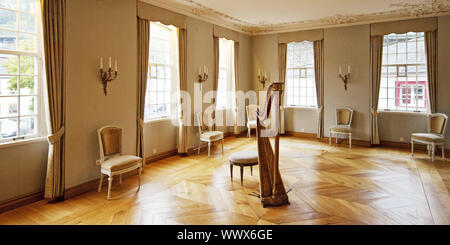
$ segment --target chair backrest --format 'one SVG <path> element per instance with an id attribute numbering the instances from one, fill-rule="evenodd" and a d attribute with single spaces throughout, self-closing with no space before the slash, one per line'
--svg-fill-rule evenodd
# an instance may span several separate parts
<path id="1" fill-rule="evenodd" d="M 122 128 L 115 126 L 111 125 L 107 125 L 97 130 L 100 152 L 100 160 L 104 161 L 103 160 L 111 156 L 118 155 L 122 154 Z"/>
<path id="2" fill-rule="evenodd" d="M 208 130 L 208 126 L 203 123 L 203 112 L 199 112 L 195 115 L 197 115 L 198 126 L 199 132 L 199 136 L 203 131 L 207 131 Z"/>
<path id="3" fill-rule="evenodd" d="M 258 105 L 247 105 L 246 108 L 247 120 L 250 121 L 255 121 L 256 119 L 257 109 L 258 111 L 259 107 Z"/>
<path id="4" fill-rule="evenodd" d="M 337 125 L 342 125 L 349 126 L 350 128 L 352 121 L 353 113 L 353 109 L 352 109 L 348 107 L 343 107 L 341 108 L 337 108 L 336 111 L 336 121 Z"/>
<path id="5" fill-rule="evenodd" d="M 429 128 L 429 132 L 432 133 L 436 134 L 443 135 L 445 134 L 447 122 L 448 120 L 448 116 L 442 113 L 434 113 L 429 116 L 429 122 L 428 126 Z"/>

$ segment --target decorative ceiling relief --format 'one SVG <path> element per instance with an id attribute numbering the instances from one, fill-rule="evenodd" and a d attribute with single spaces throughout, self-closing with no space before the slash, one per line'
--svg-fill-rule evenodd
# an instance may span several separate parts
<path id="1" fill-rule="evenodd" d="M 253 14 L 249 18 L 241 9 L 233 8 L 229 8 L 217 0 L 218 2 L 217 6 L 211 7 L 213 1 L 207 2 L 200 0 L 139 0 L 164 8 L 190 16 L 196 17 L 212 23 L 217 24 L 251 35 L 267 34 L 274 33 L 294 31 L 332 27 L 386 21 L 436 16 L 450 14 L 450 0 L 417 0 L 413 2 L 406 0 L 401 1 L 400 4 L 398 0 L 387 0 L 393 2 L 387 5 L 382 4 L 377 0 L 371 0 L 373 3 L 367 3 L 358 7 L 351 7 L 346 14 L 338 13 L 328 16 L 324 16 L 324 12 L 314 12 L 312 16 L 319 16 L 315 19 L 306 18 L 302 14 L 303 7 L 287 5 L 290 1 L 278 0 L 276 4 L 280 8 L 287 11 L 292 15 L 294 12 L 295 21 L 277 21 L 285 18 L 285 14 L 278 11 L 278 15 L 271 13 L 276 11 L 259 6 L 265 12 L 258 15 Z M 330 6 L 324 6 L 328 12 L 338 8 L 336 0 L 330 0 Z M 239 4 L 243 2 L 237 1 L 227 0 L 226 4 Z M 295 7 L 299 8 L 298 18 L 295 11 Z M 303 4 L 308 0 L 299 0 L 299 4 Z M 210 3 L 208 7 L 200 2 Z M 378 11 L 369 12 L 372 7 Z M 355 6 L 361 1 L 355 0 Z M 259 11 L 253 8 L 248 11 Z M 366 6 L 370 6 L 369 11 Z M 266 18 L 270 16 L 270 21 Z"/>

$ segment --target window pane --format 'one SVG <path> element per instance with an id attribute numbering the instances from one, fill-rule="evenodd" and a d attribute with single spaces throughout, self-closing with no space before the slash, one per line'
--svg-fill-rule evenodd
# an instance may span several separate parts
<path id="1" fill-rule="evenodd" d="M 0 76 L 0 95 L 10 95 L 17 94 L 17 77 L 15 76 Z"/>
<path id="2" fill-rule="evenodd" d="M 17 9 L 17 0 L 3 0 L 1 1 L 0 2 L 0 6 L 3 7 L 13 9 Z M 32 0 L 28 0 L 30 1 Z"/>
<path id="3" fill-rule="evenodd" d="M 21 33 L 19 39 L 19 50 L 24 51 L 33 51 L 37 50 L 36 37 L 35 35 L 31 34 L 25 34 Z"/>
<path id="4" fill-rule="evenodd" d="M 24 74 L 31 75 L 36 74 L 35 67 L 36 58 L 31 56 L 20 56 L 20 74 Z"/>
<path id="5" fill-rule="evenodd" d="M 16 97 L 0 97 L 0 117 L 4 117 L 17 116 L 18 112 L 18 98 Z"/>
<path id="6" fill-rule="evenodd" d="M 23 96 L 25 97 L 20 97 L 20 114 L 21 116 L 26 115 L 34 115 L 37 113 L 36 108 L 36 97 L 34 96 Z"/>
<path id="7" fill-rule="evenodd" d="M 37 2 L 36 0 L 20 0 L 20 8 L 22 11 L 31 12 L 35 13 L 36 12 Z M 11 1 L 13 0 L 9 0 Z"/>
<path id="8" fill-rule="evenodd" d="M 0 119 L 0 138 L 2 139 L 14 137 L 17 137 L 17 126 L 18 128 L 17 118 L 8 118 L 6 119 Z"/>
<path id="9" fill-rule="evenodd" d="M 18 58 L 16 55 L 12 55 L 0 54 L 0 74 L 17 74 Z"/>
<path id="10" fill-rule="evenodd" d="M 20 31 L 23 32 L 30 32 L 35 33 L 36 31 L 36 15 L 24 13 L 20 13 Z"/>
<path id="11" fill-rule="evenodd" d="M 17 30 L 17 12 L 3 9 L 0 9 L 0 28 L 8 29 L 13 30 Z"/>
<path id="12" fill-rule="evenodd" d="M 37 121 L 35 117 L 21 117 L 20 120 L 20 136 L 34 135 L 37 134 L 36 128 L 36 123 Z"/>
<path id="13" fill-rule="evenodd" d="M 0 49 L 9 50 L 16 50 L 17 48 L 17 33 L 15 32 L 0 30 Z"/>
<path id="14" fill-rule="evenodd" d="M 20 79 L 20 85 L 19 83 L 20 89 L 20 94 L 23 95 L 33 95 L 37 94 L 37 89 L 36 91 L 37 86 L 36 85 L 37 81 L 37 77 L 35 76 L 21 76 Z"/>

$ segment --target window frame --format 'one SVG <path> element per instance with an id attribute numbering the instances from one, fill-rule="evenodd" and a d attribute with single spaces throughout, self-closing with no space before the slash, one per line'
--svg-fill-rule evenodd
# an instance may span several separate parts
<path id="1" fill-rule="evenodd" d="M 165 115 L 159 115 L 156 117 L 145 117 L 144 113 L 144 123 L 152 123 L 162 121 L 170 120 L 173 115 L 172 109 L 173 99 L 172 101 L 173 91 L 173 76 L 169 80 L 164 76 L 163 80 L 171 82 L 168 90 L 164 89 L 162 91 L 158 90 L 158 79 L 160 79 L 157 75 L 158 71 L 158 67 L 165 67 L 169 68 L 171 74 L 173 73 L 173 69 L 175 69 L 172 59 L 173 54 L 171 52 L 171 39 L 167 40 L 156 37 L 152 38 L 151 31 L 155 28 L 151 28 L 152 25 L 156 25 L 169 31 L 170 32 L 175 31 L 169 27 L 159 22 L 150 22 L 149 52 L 151 52 L 152 39 L 157 39 L 161 41 L 168 41 L 169 51 L 169 60 L 172 61 L 168 64 L 158 63 L 151 62 L 149 55 L 149 58 L 147 80 L 146 95 L 153 93 L 169 93 L 169 102 L 159 103 L 157 96 L 155 99 L 155 103 L 151 103 L 149 98 L 150 97 L 146 96 L 145 106 L 150 110 L 151 106 L 170 105 L 165 110 Z M 154 78 L 156 82 L 155 87 L 156 90 L 150 90 L 150 80 Z M 156 76 L 151 76 L 152 67 L 156 67 Z"/>
<path id="2" fill-rule="evenodd" d="M 16 15 L 16 29 L 0 28 L 1 31 L 15 32 L 16 45 L 15 50 L 4 49 L 0 49 L 0 55 L 8 55 L 17 57 L 17 73 L 14 74 L 0 73 L 0 77 L 13 77 L 17 78 L 17 89 L 15 94 L 10 94 L 0 95 L 0 98 L 17 98 L 17 113 L 13 116 L 0 116 L 0 119 L 6 119 L 17 118 L 17 127 L 16 136 L 4 138 L 0 138 L 0 145 L 11 145 L 22 144 L 19 142 L 35 142 L 41 138 L 46 134 L 46 120 L 44 96 L 45 96 L 44 87 L 44 74 L 42 36 L 42 21 L 40 17 L 40 5 L 38 0 L 36 0 L 35 12 L 32 12 L 21 10 L 20 1 L 17 0 L 17 8 L 13 9 L 1 6 L 0 7 L 1 10 L 13 11 Z M 35 51 L 20 51 L 20 38 L 21 34 L 32 35 L 35 39 Z M 21 98 L 32 97 L 36 98 L 34 104 L 36 108 L 34 114 L 21 115 Z M 21 14 L 34 15 L 36 32 L 24 31 L 21 30 Z M 33 57 L 35 62 L 35 74 L 21 74 L 21 57 Z M 34 90 L 36 91 L 32 94 L 21 94 L 20 82 L 22 77 L 33 77 L 35 81 Z M 35 133 L 26 135 L 20 135 L 21 125 L 21 118 L 34 118 L 34 129 Z"/>
<path id="3" fill-rule="evenodd" d="M 300 42 L 291 42 L 287 44 L 287 50 L 286 57 L 287 55 L 286 70 L 286 83 L 284 103 L 286 108 L 295 108 L 314 109 L 318 109 L 317 102 L 316 90 L 315 77 L 315 72 L 314 61 L 311 66 L 298 66 L 290 67 L 288 60 L 290 55 L 289 44 L 294 43 L 300 43 L 298 44 L 307 43 L 313 45 L 313 42 L 305 40 Z M 292 77 L 293 81 L 291 85 L 288 81 L 290 72 L 288 71 L 292 71 Z M 308 98 L 312 98 L 313 102 L 313 105 L 307 105 Z M 312 73 L 312 85 L 308 82 L 310 79 L 308 74 Z M 301 79 L 306 79 L 305 86 L 301 86 Z M 306 102 L 306 105 L 299 102 L 304 98 Z M 299 49 L 299 54 L 291 54 L 301 57 L 302 54 Z M 309 95 L 308 89 L 312 89 L 312 95 L 313 96 Z M 288 103 L 290 95 L 293 103 Z M 296 96 L 294 90 L 298 90 L 298 96 Z M 299 103 L 294 103 L 297 97 Z M 314 50 L 312 46 L 313 58 L 314 58 Z M 305 89 L 304 94 L 306 95 L 302 95 L 302 90 Z M 298 76 L 295 76 L 296 72 L 294 71 L 298 71 Z M 296 85 L 295 83 L 296 79 L 298 81 Z M 292 93 L 288 90 L 292 89 Z M 302 75 L 304 70 L 304 76 Z"/>
<path id="4" fill-rule="evenodd" d="M 421 115 L 428 114 L 430 110 L 429 93 L 429 86 L 427 64 L 425 37 L 424 32 L 409 32 L 405 33 L 391 33 L 383 36 L 383 48 L 381 74 L 381 79 L 386 78 L 386 86 L 382 87 L 380 83 L 380 89 L 378 97 L 378 107 L 377 109 L 378 113 L 392 113 Z M 389 51 L 389 47 L 384 45 L 386 36 L 396 34 L 395 46 L 396 44 L 395 50 L 396 64 L 389 64 L 389 55 L 393 53 Z M 398 63 L 399 55 L 404 53 L 399 53 L 399 42 L 398 35 L 405 35 L 406 39 L 405 44 L 405 63 Z M 406 89 L 409 91 L 415 91 L 421 88 L 423 89 L 423 93 L 425 108 L 425 110 L 419 110 L 419 100 L 416 92 L 410 92 L 406 94 L 401 93 L 405 88 L 403 83 L 407 84 Z M 393 89 L 395 95 L 394 97 L 395 109 L 384 108 L 380 109 L 380 100 L 385 99 L 388 107 L 389 107 L 389 89 Z M 406 100 L 413 100 L 415 101 L 414 110 L 409 110 L 407 104 L 403 110 L 398 108 L 403 108 L 400 104 L 402 103 L 404 95 L 409 95 L 409 99 L 406 96 Z M 419 34 L 423 35 L 424 63 L 419 63 Z M 408 38 L 413 33 L 415 33 L 415 51 L 410 51 L 408 46 L 410 42 Z M 409 81 L 408 68 L 413 66 L 415 67 L 415 81 L 411 81 Z M 420 78 L 419 68 L 420 66 L 425 68 L 425 77 L 426 81 L 422 81 Z M 416 62 L 410 63 L 408 59 L 408 54 L 414 53 Z M 389 67 L 395 67 L 396 76 L 389 76 Z M 389 85 L 389 78 L 393 78 L 396 80 L 394 86 Z M 386 89 L 386 98 L 381 97 L 382 89 Z M 387 64 L 383 63 L 385 58 L 387 58 Z M 400 68 L 404 68 L 404 72 L 400 72 Z M 400 81 L 399 78 L 404 78 L 405 80 Z M 386 70 L 386 74 L 383 74 L 383 70 Z M 409 85 L 412 82 L 415 84 Z M 415 98 L 412 99 L 413 94 Z"/>
<path id="5" fill-rule="evenodd" d="M 219 38 L 219 72 L 218 77 L 216 107 L 219 110 L 226 110 L 233 109 L 234 105 L 233 103 L 234 99 L 233 97 L 229 98 L 229 96 L 233 96 L 232 92 L 235 90 L 234 86 L 235 72 L 235 68 L 233 64 L 234 60 L 233 53 L 235 52 L 234 47 L 234 40 L 229 40 L 225 38 Z M 224 67 L 221 61 L 222 56 L 220 46 L 222 42 L 225 45 L 230 45 L 231 50 L 225 49 L 226 53 L 227 52 L 225 61 L 223 62 L 226 64 Z M 226 75 L 225 81 L 220 80 L 222 74 Z M 223 101 L 224 103 L 223 105 L 218 103 L 219 101 Z M 233 102 L 230 105 L 229 102 Z"/>

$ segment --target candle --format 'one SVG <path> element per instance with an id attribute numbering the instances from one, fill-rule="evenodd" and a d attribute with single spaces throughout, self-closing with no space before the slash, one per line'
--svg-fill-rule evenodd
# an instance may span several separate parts
<path id="1" fill-rule="evenodd" d="M 199 66 L 199 73 L 197 74 L 201 75 L 201 66 Z"/>
<path id="2" fill-rule="evenodd" d="M 261 72 L 259 68 L 258 70 L 258 75 L 259 77 Z"/>
<path id="3" fill-rule="evenodd" d="M 208 72 L 209 70 L 207 66 L 206 71 L 206 75 L 208 75 Z"/>
<path id="4" fill-rule="evenodd" d="M 111 55 L 109 58 L 109 68 L 111 68 Z"/>
<path id="5" fill-rule="evenodd" d="M 350 75 L 350 65 L 348 65 L 348 72 Z"/>
<path id="6" fill-rule="evenodd" d="M 204 73 L 206 73 L 206 65 L 204 65 Z"/>
<path id="7" fill-rule="evenodd" d="M 103 59 L 101 56 L 100 65 L 100 69 L 103 69 Z"/>
<path id="8" fill-rule="evenodd" d="M 342 74 L 341 67 L 339 67 L 339 74 Z"/>
<path id="9" fill-rule="evenodd" d="M 265 72 L 264 75 L 265 78 L 267 78 L 267 72 Z"/>
<path id="10" fill-rule="evenodd" d="M 117 60 L 115 60 L 115 70 L 117 73 L 118 69 Z"/>

